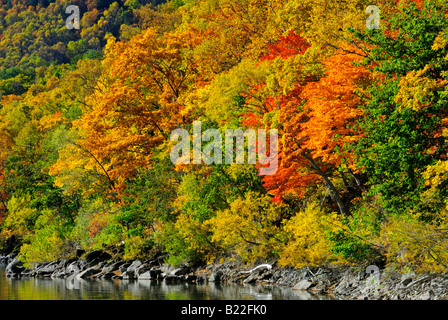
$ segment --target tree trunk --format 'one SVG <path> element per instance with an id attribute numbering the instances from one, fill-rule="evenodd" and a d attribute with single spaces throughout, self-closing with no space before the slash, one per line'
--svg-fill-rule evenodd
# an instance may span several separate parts
<path id="1" fill-rule="evenodd" d="M 338 192 L 328 177 L 319 167 L 308 153 L 304 152 L 302 152 L 302 156 L 307 160 L 308 160 L 313 168 L 323 179 L 325 183 L 330 190 L 330 194 L 333 200 L 335 201 L 339 208 L 340 213 L 344 215 L 348 214 L 347 213 L 346 209 L 339 196 Z"/>

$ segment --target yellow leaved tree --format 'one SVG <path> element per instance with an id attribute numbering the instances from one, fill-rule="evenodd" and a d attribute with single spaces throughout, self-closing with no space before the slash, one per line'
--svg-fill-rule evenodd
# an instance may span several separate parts
<path id="1" fill-rule="evenodd" d="M 277 253 L 285 239 L 285 235 L 281 228 L 282 220 L 282 212 L 286 210 L 286 206 L 274 204 L 269 196 L 250 191 L 246 193 L 245 198 L 239 198 L 233 201 L 228 209 L 217 212 L 216 216 L 206 222 L 211 228 L 213 232 L 212 240 L 220 246 L 224 248 L 231 248 L 232 253 L 237 255 L 244 261 L 248 263 L 253 262 L 257 258 L 273 258 L 272 253 Z"/>
<path id="2" fill-rule="evenodd" d="M 299 212 L 285 224 L 284 229 L 288 235 L 288 241 L 286 245 L 281 248 L 279 263 L 282 265 L 290 265 L 298 268 L 311 265 L 319 265 L 326 263 L 338 261 L 338 258 L 333 256 L 328 238 L 328 233 L 341 230 L 343 226 L 338 215 L 334 214 L 326 214 L 320 211 L 317 203 L 311 202 L 304 210 Z"/>
<path id="3" fill-rule="evenodd" d="M 109 38 L 105 51 L 102 75 L 99 79 L 94 93 L 87 98 L 87 105 L 91 106 L 79 120 L 73 122 L 77 137 L 69 142 L 66 149 L 61 151 L 59 160 L 51 169 L 50 173 L 58 176 L 57 184 L 66 184 L 75 177 L 69 172 L 75 172 L 75 176 L 83 177 L 87 171 L 91 171 L 90 177 L 97 180 L 104 188 L 108 188 L 111 194 L 118 194 L 126 180 L 135 176 L 139 168 L 148 168 L 155 149 L 168 139 L 171 131 L 185 122 L 188 118 L 182 113 L 183 107 L 180 97 L 187 90 L 189 82 L 195 74 L 195 64 L 183 56 L 183 50 L 192 47 L 197 41 L 193 31 L 174 32 L 161 35 L 154 29 L 150 28 L 140 34 L 136 35 L 128 42 L 118 42 L 113 38 Z"/>

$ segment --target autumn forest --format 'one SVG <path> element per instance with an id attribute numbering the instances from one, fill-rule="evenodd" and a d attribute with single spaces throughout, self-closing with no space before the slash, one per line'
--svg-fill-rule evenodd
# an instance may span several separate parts
<path id="1" fill-rule="evenodd" d="M 232 259 L 247 264 L 274 262 L 281 266 L 299 267 L 312 265 L 381 263 L 393 269 L 442 272 L 448 269 L 448 0 L 386 0 L 375 3 L 365 0 L 1 0 L 0 13 L 0 251 L 15 250 L 26 264 L 73 257 L 80 248 L 86 252 L 100 249 L 125 259 L 162 256 L 168 264 L 213 263 Z M 277 171 L 260 175 L 261 163 L 172 163 L 170 153 L 176 143 L 169 137 L 179 127 L 192 133 L 194 121 L 201 121 L 203 131 L 212 128 L 224 133 L 226 129 L 275 129 L 278 133 Z M 68 5 L 78 6 L 80 28 L 66 28 Z M 374 21 L 379 27 L 368 26 L 373 13 L 365 9 L 373 4 L 380 10 Z"/>

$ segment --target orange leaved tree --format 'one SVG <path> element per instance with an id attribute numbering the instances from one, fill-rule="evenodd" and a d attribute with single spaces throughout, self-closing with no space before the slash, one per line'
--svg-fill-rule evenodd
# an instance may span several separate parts
<path id="1" fill-rule="evenodd" d="M 280 120 L 283 124 L 282 146 L 279 156 L 281 160 L 281 166 L 275 176 L 265 177 L 265 186 L 276 196 L 276 200 L 280 200 L 283 195 L 291 191 L 296 192 L 299 196 L 303 196 L 306 187 L 313 183 L 323 181 L 342 214 L 346 214 L 347 210 L 337 190 L 331 180 L 332 173 L 342 164 L 342 159 L 347 156 L 344 152 L 344 146 L 355 141 L 361 133 L 354 131 L 351 127 L 362 114 L 359 106 L 363 103 L 360 93 L 369 80 L 370 71 L 353 63 L 361 61 L 362 53 L 353 48 L 347 48 L 337 54 L 326 59 L 324 63 L 326 68 L 325 75 L 315 82 L 309 82 L 301 88 L 299 95 L 291 95 L 289 99 L 285 99 L 281 109 Z"/>

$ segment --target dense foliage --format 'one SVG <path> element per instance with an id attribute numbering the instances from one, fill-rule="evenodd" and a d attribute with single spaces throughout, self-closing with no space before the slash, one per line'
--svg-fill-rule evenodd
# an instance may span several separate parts
<path id="1" fill-rule="evenodd" d="M 293 266 L 384 261 L 391 267 L 419 270 L 444 271 L 448 266 L 448 164 L 447 160 L 448 114 L 448 1 L 380 1 L 380 29 L 366 28 L 368 0 L 286 0 L 174 0 L 168 1 L 110 0 L 7 0 L 0 3 L 0 249 L 16 248 L 27 263 L 70 257 L 79 249 L 90 250 L 103 249 L 125 259 L 161 255 L 171 264 L 208 262 L 235 259 L 248 263 L 267 261 Z M 277 129 L 279 138 L 278 169 L 262 176 L 259 170 L 263 163 L 173 163 L 169 155 L 176 142 L 170 139 L 173 130 L 183 128 L 193 136 L 195 121 L 200 121 L 203 130 L 216 128 L 224 135 L 227 129 Z M 67 5 L 80 7 L 80 29 L 66 28 Z"/>

